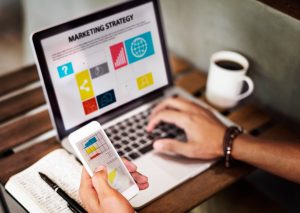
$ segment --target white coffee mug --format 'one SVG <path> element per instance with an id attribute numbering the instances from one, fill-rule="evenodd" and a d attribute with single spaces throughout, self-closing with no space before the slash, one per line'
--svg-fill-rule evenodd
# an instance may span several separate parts
<path id="1" fill-rule="evenodd" d="M 249 67 L 249 63 L 247 59 L 239 53 L 228 51 L 221 51 L 212 55 L 210 62 L 210 66 L 209 71 L 206 89 L 206 97 L 209 102 L 218 107 L 223 108 L 229 108 L 235 106 L 240 100 L 245 98 L 251 94 L 254 90 L 254 86 L 253 82 L 246 74 Z M 243 87 L 243 82 L 246 82 L 248 85 L 248 90 L 241 94 L 241 91 Z"/>

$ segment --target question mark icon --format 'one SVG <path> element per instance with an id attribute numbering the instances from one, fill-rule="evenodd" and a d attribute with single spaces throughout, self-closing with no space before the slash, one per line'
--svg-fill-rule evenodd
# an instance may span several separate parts
<path id="1" fill-rule="evenodd" d="M 69 74 L 68 73 L 68 67 L 67 66 L 63 66 L 62 69 L 63 70 L 65 75 Z"/>

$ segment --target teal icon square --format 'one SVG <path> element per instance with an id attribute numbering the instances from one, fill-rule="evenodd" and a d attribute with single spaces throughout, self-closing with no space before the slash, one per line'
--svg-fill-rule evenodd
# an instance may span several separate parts
<path id="1" fill-rule="evenodd" d="M 152 37 L 150 32 L 145 32 L 147 33 L 144 33 L 129 39 L 125 41 L 125 45 L 127 56 L 129 63 L 130 64 L 143 59 L 154 54 L 154 49 L 153 44 Z"/>
<path id="2" fill-rule="evenodd" d="M 74 73 L 73 67 L 71 62 L 69 62 L 67 63 L 57 67 L 58 73 L 60 78 L 62 78 Z"/>
<path id="3" fill-rule="evenodd" d="M 110 90 L 106 92 L 101 94 L 96 97 L 97 99 L 98 104 L 99 108 L 102 108 L 107 106 L 115 102 L 116 102 L 116 98 L 115 95 L 114 90 Z"/>

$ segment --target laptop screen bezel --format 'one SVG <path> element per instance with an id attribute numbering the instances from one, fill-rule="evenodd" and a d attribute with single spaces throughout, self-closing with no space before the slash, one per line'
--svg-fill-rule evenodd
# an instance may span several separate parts
<path id="1" fill-rule="evenodd" d="M 58 134 L 58 139 L 61 140 L 72 132 L 93 120 L 97 120 L 101 123 L 104 123 L 122 114 L 156 98 L 163 95 L 163 91 L 173 85 L 171 71 L 168 59 L 167 50 L 163 29 L 160 13 L 160 8 L 158 0 L 134 0 L 132 1 L 128 1 L 99 11 L 52 27 L 35 33 L 32 36 L 32 43 L 36 56 L 42 80 L 44 84 L 45 93 L 47 94 L 49 103 L 52 111 L 51 115 Z M 116 108 L 82 123 L 70 129 L 66 130 L 63 121 L 54 89 L 53 83 L 52 83 L 45 56 L 41 42 L 42 40 L 63 32 L 70 30 L 89 23 L 136 7 L 149 3 L 150 1 L 153 5 L 154 11 L 159 34 L 163 58 L 164 64 L 166 71 L 168 81 L 166 85 L 141 97 L 124 104 Z"/>

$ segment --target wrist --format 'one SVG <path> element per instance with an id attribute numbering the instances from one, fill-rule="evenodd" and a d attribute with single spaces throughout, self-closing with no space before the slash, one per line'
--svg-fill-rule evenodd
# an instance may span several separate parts
<path id="1" fill-rule="evenodd" d="M 236 126 L 231 126 L 226 129 L 223 140 L 223 149 L 225 160 L 225 167 L 230 167 L 233 162 L 233 158 L 232 154 L 233 150 L 233 146 L 238 136 L 240 136 L 243 132 L 242 128 L 240 128 Z"/>
<path id="2" fill-rule="evenodd" d="M 216 146 L 214 150 L 215 150 L 215 155 L 217 158 L 221 158 L 225 156 L 224 155 L 223 142 L 226 130 L 225 126 L 224 128 L 223 126 L 219 132 L 218 136 L 216 138 Z"/>
<path id="3" fill-rule="evenodd" d="M 252 151 L 250 147 L 248 147 L 249 142 L 248 144 L 247 140 L 248 142 L 252 137 L 250 135 L 243 133 L 237 137 L 236 140 L 233 145 L 232 149 L 232 153 L 231 153 L 233 158 L 237 160 L 243 160 L 243 156 L 247 155 L 248 153 Z M 246 150 L 248 151 L 245 151 Z"/>

